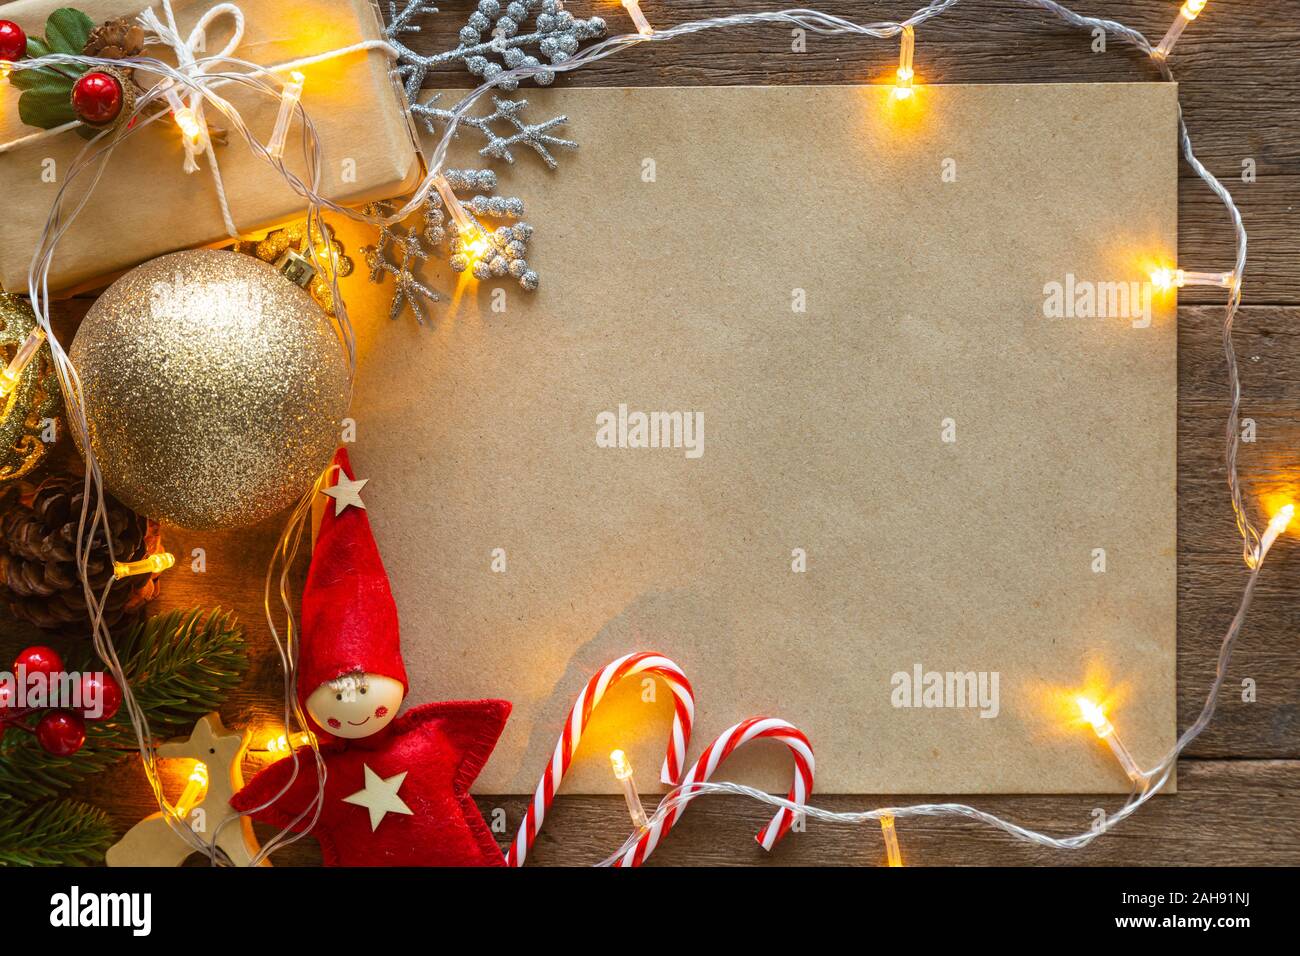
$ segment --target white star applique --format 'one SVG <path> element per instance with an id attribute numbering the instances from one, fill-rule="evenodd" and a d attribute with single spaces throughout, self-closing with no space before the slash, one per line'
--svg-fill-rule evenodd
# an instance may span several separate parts
<path id="1" fill-rule="evenodd" d="M 335 516 L 340 514 L 348 507 L 352 505 L 365 511 L 366 507 L 360 496 L 360 491 L 367 483 L 369 479 L 352 480 L 341 472 L 335 485 L 322 489 L 323 493 L 335 499 Z"/>
<path id="2" fill-rule="evenodd" d="M 365 784 L 362 790 L 342 799 L 346 802 L 365 807 L 369 810 L 372 832 L 377 829 L 387 813 L 394 813 L 412 815 L 413 811 L 398 797 L 398 792 L 407 774 L 405 771 L 387 778 L 382 778 L 367 765 L 363 764 Z"/>

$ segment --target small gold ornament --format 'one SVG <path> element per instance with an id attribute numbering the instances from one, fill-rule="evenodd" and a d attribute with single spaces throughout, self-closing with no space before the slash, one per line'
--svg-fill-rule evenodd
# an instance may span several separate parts
<path id="1" fill-rule="evenodd" d="M 353 260 L 346 254 L 343 243 L 337 239 L 328 224 L 322 223 L 323 230 L 312 229 L 310 247 L 305 242 L 309 224 L 304 220 L 270 232 L 262 240 L 242 240 L 231 246 L 234 251 L 255 256 L 263 261 L 274 264 L 288 251 L 297 251 L 310 258 L 310 248 L 314 247 L 321 256 L 328 255 L 332 260 L 336 274 L 340 279 L 351 275 L 354 270 Z M 336 312 L 331 286 L 328 277 L 317 273 L 306 288 L 325 313 L 333 318 Z"/>
<path id="2" fill-rule="evenodd" d="M 248 526 L 287 507 L 314 481 L 331 457 L 350 398 L 347 364 L 333 327 L 307 293 L 261 260 L 229 251 L 198 250 L 168 255 L 142 265 L 116 281 L 92 306 L 73 341 L 70 355 L 80 377 L 93 448 L 109 491 L 137 511 L 194 530 Z"/>
<path id="3" fill-rule="evenodd" d="M 26 367 L 14 389 L 0 400 L 0 484 L 26 476 L 41 462 L 52 442 L 47 445 L 45 438 L 57 435 L 57 417 L 61 397 L 48 346 L 42 345 L 34 360 Z M 0 368 L 9 361 L 36 326 L 36 318 L 26 299 L 0 292 Z"/>

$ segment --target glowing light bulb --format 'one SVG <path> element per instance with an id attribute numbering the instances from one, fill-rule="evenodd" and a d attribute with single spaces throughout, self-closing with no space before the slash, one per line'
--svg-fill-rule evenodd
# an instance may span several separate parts
<path id="1" fill-rule="evenodd" d="M 139 560 L 130 562 L 114 562 L 113 570 L 114 578 L 119 580 L 126 577 L 141 574 L 159 573 L 173 567 L 176 559 L 172 553 L 165 551 L 160 551 Z"/>
<path id="2" fill-rule="evenodd" d="M 206 794 L 209 780 L 207 765 L 201 761 L 197 761 L 188 778 L 186 786 L 180 797 L 172 809 L 175 817 L 183 822 L 187 820 L 195 806 L 202 801 Z"/>
<path id="3" fill-rule="evenodd" d="M 462 237 L 462 246 L 467 255 L 474 261 L 481 259 L 490 250 L 490 244 L 486 236 L 475 227 L 469 237 Z"/>
<path id="4" fill-rule="evenodd" d="M 1085 696 L 1076 696 L 1076 703 L 1082 717 L 1092 728 L 1098 738 L 1106 742 L 1128 777 L 1144 791 L 1149 781 L 1118 736 L 1113 725 L 1106 715 L 1102 707 Z"/>
<path id="5" fill-rule="evenodd" d="M 1151 271 L 1151 280 L 1152 284 L 1158 291 L 1167 292 L 1175 287 L 1176 277 L 1173 270 L 1166 268 L 1161 268 Z"/>
<path id="6" fill-rule="evenodd" d="M 631 18 L 639 33 L 644 36 L 648 36 L 655 32 L 644 15 L 640 8 L 638 0 L 622 0 L 622 4 Z"/>
<path id="7" fill-rule="evenodd" d="M 1098 736 L 1103 738 L 1113 732 L 1113 726 L 1109 721 L 1100 705 L 1083 696 L 1077 696 L 1076 702 L 1083 719 L 1091 725 Z"/>
<path id="8" fill-rule="evenodd" d="M 1175 20 L 1164 37 L 1152 53 L 1157 57 L 1163 59 L 1167 56 L 1188 25 L 1197 18 L 1207 4 L 1208 0 L 1185 0 L 1181 7 Z"/>
<path id="9" fill-rule="evenodd" d="M 648 819 L 636 788 L 632 765 L 623 750 L 617 749 L 610 753 L 611 766 L 616 779 L 621 783 L 630 817 L 634 827 L 638 832 L 649 827 Z"/>
<path id="10" fill-rule="evenodd" d="M 914 77 L 913 60 L 915 41 L 914 27 L 904 26 L 901 33 L 899 66 L 896 72 L 896 78 L 893 94 L 896 99 L 901 100 L 909 99 L 913 94 L 914 90 L 913 83 Z"/>
<path id="11" fill-rule="evenodd" d="M 206 151 L 208 145 L 206 125 L 199 120 L 197 112 L 183 102 L 173 85 L 164 90 L 164 96 L 171 110 L 173 118 L 181 132 L 186 154 L 184 168 L 187 173 L 193 173 L 199 169 L 196 157 Z"/>
<path id="12" fill-rule="evenodd" d="M 616 749 L 610 753 L 610 759 L 614 775 L 617 779 L 621 781 L 629 779 L 633 776 L 633 770 L 624 750 Z"/>
<path id="13" fill-rule="evenodd" d="M 887 857 L 887 867 L 903 867 L 901 853 L 895 826 L 895 817 L 891 814 L 884 814 L 879 818 Z"/>
<path id="14" fill-rule="evenodd" d="M 267 741 L 263 749 L 268 753 L 277 754 L 287 754 L 301 746 L 309 745 L 311 738 L 307 732 L 300 732 L 292 736 L 292 744 L 288 735 L 282 734 Z"/>
<path id="15" fill-rule="evenodd" d="M 201 142 L 203 131 L 192 108 L 184 106 L 174 113 L 175 120 L 187 143 L 196 146 Z"/>
<path id="16" fill-rule="evenodd" d="M 1212 272 L 1192 271 L 1181 269 L 1159 268 L 1151 272 L 1151 282 L 1159 291 L 1166 292 L 1172 289 L 1188 286 L 1207 286 L 1231 288 L 1235 281 L 1235 272 Z"/>
<path id="17" fill-rule="evenodd" d="M 282 157 L 291 121 L 295 110 L 301 98 L 306 77 L 299 71 L 293 71 L 290 75 L 290 81 L 284 84 L 282 89 L 278 117 L 267 149 L 271 156 L 278 159 Z"/>
<path id="18" fill-rule="evenodd" d="M 1287 528 L 1294 516 L 1295 510 L 1294 504 L 1288 502 L 1274 514 L 1260 539 L 1255 555 L 1255 559 L 1252 567 L 1258 566 L 1277 539 Z"/>
<path id="19" fill-rule="evenodd" d="M 0 373 L 0 399 L 6 397 L 17 387 L 22 375 L 35 356 L 40 347 L 45 341 L 45 332 L 38 327 L 31 332 L 15 353 L 14 357 Z"/>
<path id="20" fill-rule="evenodd" d="M 478 225 L 464 208 L 446 178 L 440 175 L 434 179 L 434 186 L 439 194 L 455 225 L 455 231 L 465 253 L 473 261 L 479 260 L 491 250 L 491 244 Z"/>

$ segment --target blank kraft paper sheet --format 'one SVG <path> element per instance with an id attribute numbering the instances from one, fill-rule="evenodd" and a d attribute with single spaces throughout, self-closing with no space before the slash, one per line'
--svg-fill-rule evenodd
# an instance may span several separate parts
<path id="1" fill-rule="evenodd" d="M 349 307 L 374 311 L 361 328 L 354 461 L 397 596 L 413 702 L 504 696 L 515 711 L 475 789 L 483 794 L 532 792 L 580 686 L 605 663 L 632 650 L 658 650 L 680 663 L 697 690 L 697 721 L 691 759 L 720 731 L 751 714 L 784 717 L 806 732 L 817 753 L 817 791 L 865 793 L 1123 792 L 1129 783 L 1074 710 L 1074 693 L 1100 696 L 1141 764 L 1153 763 L 1175 740 L 1175 303 L 1146 285 L 1151 267 L 1174 262 L 1176 246 L 1176 95 L 1170 84 L 931 86 L 901 105 L 882 87 L 529 90 L 530 121 L 565 113 L 578 151 L 557 150 L 558 172 L 520 145 L 497 191 L 525 199 L 540 290 L 529 294 L 510 281 L 475 284 L 431 266 L 425 279 L 444 294 L 429 325 L 383 319 L 388 287 L 368 287 Z M 672 709 L 666 687 L 620 685 L 596 713 L 564 792 L 615 792 L 608 751 L 627 749 L 643 790 L 655 787 Z M 739 751 L 716 776 L 784 792 L 791 778 L 788 753 L 766 742 Z M 469 130 L 453 147 L 454 167 L 484 166 Z"/>

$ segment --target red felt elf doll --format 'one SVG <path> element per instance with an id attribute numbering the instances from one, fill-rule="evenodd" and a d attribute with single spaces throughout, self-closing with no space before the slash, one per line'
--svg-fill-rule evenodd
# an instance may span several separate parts
<path id="1" fill-rule="evenodd" d="M 299 696 L 317 731 L 328 773 L 320 816 L 313 830 L 321 845 L 326 866 L 502 866 L 503 856 L 467 790 L 494 749 L 511 707 L 501 700 L 423 704 L 397 716 L 409 686 L 401 654 L 396 607 L 358 490 L 346 452 L 340 448 L 335 457 L 340 479 L 327 493 L 333 498 L 323 517 L 302 599 L 302 639 L 298 667 Z M 285 758 L 261 771 L 231 800 L 232 806 L 258 820 L 301 831 L 311 820 L 293 821 L 317 795 L 317 776 L 309 747 L 298 750 L 298 773 L 283 795 L 275 797 L 294 775 L 294 757 Z"/>

